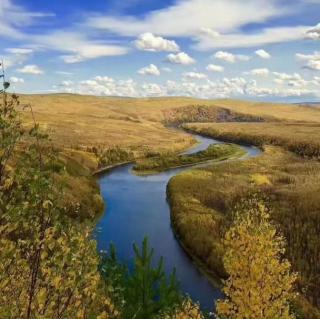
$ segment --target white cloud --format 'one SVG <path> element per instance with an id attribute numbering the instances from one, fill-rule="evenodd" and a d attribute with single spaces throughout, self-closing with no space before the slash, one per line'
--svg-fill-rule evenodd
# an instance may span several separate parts
<path id="1" fill-rule="evenodd" d="M 276 78 L 274 80 L 275 83 L 280 84 L 285 84 L 291 87 L 299 88 L 303 88 L 309 85 L 315 85 L 317 81 L 313 80 L 305 80 L 299 73 L 295 73 L 291 74 L 283 73 L 273 72 L 273 74 Z"/>
<path id="2" fill-rule="evenodd" d="M 14 38 L 19 39 L 24 37 L 24 34 L 18 29 L 22 29 L 33 23 L 35 19 L 53 16 L 53 14 L 49 13 L 37 12 L 33 12 L 26 10 L 22 7 L 18 5 L 14 4 L 12 0 L 1 0 L 0 7 L 0 36 L 10 38 Z"/>
<path id="3" fill-rule="evenodd" d="M 307 31 L 310 29 L 310 26 L 294 26 L 290 27 L 280 27 L 268 28 L 260 30 L 255 33 L 238 32 L 221 34 L 221 36 L 212 41 L 212 38 L 208 37 L 204 37 L 193 47 L 198 50 L 205 51 L 218 48 L 222 49 L 233 48 L 241 48 L 261 46 L 276 43 L 281 43 L 295 41 L 304 39 Z"/>
<path id="4" fill-rule="evenodd" d="M 307 65 L 307 69 L 308 68 L 312 70 L 320 71 L 320 60 L 310 60 Z"/>
<path id="5" fill-rule="evenodd" d="M 63 55 L 61 57 L 65 63 L 74 63 L 83 62 L 88 60 L 93 59 L 110 56 L 125 55 L 128 51 L 128 49 L 118 46 L 107 45 L 88 43 L 84 43 L 80 46 L 76 47 L 73 49 L 69 49 L 69 51 L 76 51 L 75 54 Z M 67 51 L 68 49 L 66 46 L 65 50 Z"/>
<path id="6" fill-rule="evenodd" d="M 203 82 L 181 81 L 168 81 L 164 84 L 148 83 L 139 84 L 131 79 L 125 80 L 118 80 L 105 76 L 98 76 L 87 80 L 76 83 L 70 82 L 65 82 L 59 86 L 64 92 L 96 95 L 119 96 L 145 97 L 152 96 L 193 96 L 204 98 L 252 97 L 303 97 L 316 96 L 318 90 L 314 89 L 295 87 L 282 87 L 278 88 L 272 87 L 264 87 L 260 85 L 254 80 L 247 80 L 241 77 L 225 78 L 221 80 L 213 81 L 205 78 Z"/>
<path id="7" fill-rule="evenodd" d="M 24 83 L 24 79 L 23 78 L 13 77 L 15 76 L 11 77 L 10 77 L 9 81 L 14 84 L 22 84 Z"/>
<path id="8" fill-rule="evenodd" d="M 33 49 L 27 48 L 7 48 L 5 51 L 12 54 L 19 55 L 29 55 L 33 53 L 34 51 Z"/>
<path id="9" fill-rule="evenodd" d="M 202 27 L 200 30 L 200 34 L 211 37 L 213 39 L 214 39 L 220 36 L 220 33 L 216 31 L 211 28 Z"/>
<path id="10" fill-rule="evenodd" d="M 206 68 L 208 71 L 213 72 L 222 72 L 224 71 L 224 67 L 219 65 L 211 64 L 209 64 Z"/>
<path id="11" fill-rule="evenodd" d="M 60 71 L 55 71 L 56 74 L 67 76 L 73 75 L 73 73 L 72 72 Z"/>
<path id="12" fill-rule="evenodd" d="M 273 72 L 273 75 L 280 79 L 284 81 L 287 80 L 300 80 L 302 78 L 300 74 L 296 73 L 292 74 L 282 73 L 277 72 Z"/>
<path id="13" fill-rule="evenodd" d="M 203 73 L 195 72 L 187 72 L 183 74 L 183 77 L 186 79 L 193 79 L 197 80 L 206 79 L 207 77 L 207 75 Z"/>
<path id="14" fill-rule="evenodd" d="M 222 0 L 181 0 L 168 7 L 150 12 L 143 17 L 125 16 L 116 16 L 106 15 L 94 16 L 88 19 L 87 25 L 95 28 L 107 30 L 125 36 L 136 36 L 147 31 L 152 33 L 164 36 L 183 36 L 187 37 L 199 35 L 199 31 L 204 27 L 209 28 L 218 32 L 229 32 L 247 24 L 263 22 L 272 17 L 283 15 L 288 9 L 281 6 L 278 1 L 260 0 L 247 0 L 249 1 L 237 0 L 228 1 Z M 212 41 L 212 34 L 208 36 Z"/>
<path id="15" fill-rule="evenodd" d="M 161 96 L 165 95 L 165 91 L 163 89 L 160 85 L 153 83 L 146 83 L 142 85 L 142 89 L 144 93 L 141 95 L 146 96 Z"/>
<path id="16" fill-rule="evenodd" d="M 168 55 L 167 57 L 167 61 L 168 61 L 171 63 L 187 65 L 194 64 L 196 61 L 186 53 L 184 52 L 179 52 L 181 53 L 173 54 L 173 53 Z"/>
<path id="17" fill-rule="evenodd" d="M 301 61 L 305 61 L 307 63 L 303 66 L 311 70 L 320 71 L 320 52 L 315 52 L 312 54 L 304 54 L 298 53 L 296 54 L 296 58 Z"/>
<path id="18" fill-rule="evenodd" d="M 234 63 L 235 61 L 235 56 L 232 54 L 228 52 L 223 51 L 219 51 L 215 53 L 214 56 L 216 59 L 220 59 L 230 63 Z"/>
<path id="19" fill-rule="evenodd" d="M 213 56 L 214 58 L 222 60 L 229 63 L 234 63 L 237 61 L 247 61 L 251 59 L 247 56 L 243 55 L 235 55 L 229 52 L 223 51 L 217 51 Z"/>
<path id="20" fill-rule="evenodd" d="M 114 96 L 127 96 L 134 97 L 138 96 L 137 88 L 137 84 L 131 79 L 123 80 L 116 80 L 107 76 L 96 76 L 94 78 L 74 84 L 72 87 L 68 86 L 66 91 L 70 93 L 87 94 L 93 95 Z"/>
<path id="21" fill-rule="evenodd" d="M 308 38 L 314 40 L 320 40 L 320 23 L 313 28 L 307 31 L 306 36 Z"/>
<path id="22" fill-rule="evenodd" d="M 46 33 L 27 33 L 23 31 L 30 25 L 34 24 L 37 19 L 41 18 L 54 16 L 55 14 L 38 12 L 31 12 L 18 5 L 14 5 L 12 0 L 0 0 L 0 37 L 5 36 L 11 39 L 14 38 L 29 44 L 30 49 L 17 48 L 9 49 L 8 53 L 16 55 L 23 55 L 31 54 L 33 50 L 49 50 L 63 53 L 62 58 L 66 63 L 75 63 L 97 58 L 101 57 L 123 55 L 130 51 L 127 47 L 102 40 L 92 39 L 90 30 L 86 29 L 83 25 L 69 28 L 72 31 L 58 30 Z M 10 60 L 10 56 L 6 59 Z"/>
<path id="23" fill-rule="evenodd" d="M 258 49 L 260 50 L 255 51 L 255 54 L 261 58 L 264 59 L 270 59 L 271 57 L 270 53 L 269 53 L 266 51 L 262 49 Z"/>
<path id="24" fill-rule="evenodd" d="M 50 50 L 67 53 L 61 56 L 62 60 L 66 63 L 77 63 L 89 60 L 103 57 L 124 55 L 128 53 L 129 49 L 127 47 L 119 45 L 106 43 L 102 41 L 94 40 L 89 39 L 84 33 L 78 32 L 59 31 L 55 31 L 47 34 L 35 35 L 30 39 L 38 49 Z"/>
<path id="25" fill-rule="evenodd" d="M 244 74 L 256 76 L 268 76 L 270 72 L 269 69 L 265 68 L 255 68 L 257 69 L 253 69 L 247 72 L 244 72 Z"/>
<path id="26" fill-rule="evenodd" d="M 30 58 L 33 52 L 33 50 L 28 48 L 6 48 L 5 51 L 7 54 L 2 57 L 4 62 L 4 65 L 6 69 L 23 64 Z"/>
<path id="27" fill-rule="evenodd" d="M 168 40 L 162 37 L 156 36 L 149 32 L 141 34 L 135 42 L 136 47 L 141 50 L 157 52 L 163 51 L 172 52 L 178 52 L 180 49 L 176 42 L 171 40 Z"/>
<path id="28" fill-rule="evenodd" d="M 159 76 L 160 74 L 160 72 L 157 66 L 153 64 L 150 64 L 150 65 L 140 69 L 139 71 L 138 69 L 138 74 L 143 75 L 152 75 Z"/>
<path id="29" fill-rule="evenodd" d="M 39 66 L 35 65 L 25 65 L 25 66 L 17 70 L 17 72 L 27 74 L 40 75 L 44 73 L 44 72 Z"/>

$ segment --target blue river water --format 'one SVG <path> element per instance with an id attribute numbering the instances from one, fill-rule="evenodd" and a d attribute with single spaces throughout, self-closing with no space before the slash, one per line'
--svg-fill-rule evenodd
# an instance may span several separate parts
<path id="1" fill-rule="evenodd" d="M 157 261 L 163 255 L 165 263 L 165 270 L 168 274 L 176 267 L 177 277 L 181 284 L 181 290 L 189 295 L 195 301 L 199 301 L 202 309 L 212 310 L 216 299 L 222 295 L 219 289 L 213 286 L 204 275 L 200 273 L 177 241 L 171 228 L 170 217 L 170 210 L 166 196 L 166 188 L 170 178 L 183 171 L 197 166 L 173 169 L 155 175 L 141 176 L 134 175 L 131 171 L 132 163 L 113 169 L 102 176 L 99 181 L 102 196 L 106 204 L 105 212 L 97 224 L 95 236 L 99 250 L 107 250 L 111 242 L 115 243 L 119 259 L 131 266 L 134 255 L 132 247 L 134 242 L 141 245 L 144 237 L 148 236 L 150 245 L 156 251 L 154 256 Z M 197 145 L 184 153 L 189 154 L 204 150 L 211 144 L 221 143 L 217 140 L 197 135 L 193 135 L 198 141 Z M 246 158 L 257 156 L 261 151 L 254 147 L 242 146 L 247 152 Z M 200 166 L 209 165 L 207 163 Z"/>

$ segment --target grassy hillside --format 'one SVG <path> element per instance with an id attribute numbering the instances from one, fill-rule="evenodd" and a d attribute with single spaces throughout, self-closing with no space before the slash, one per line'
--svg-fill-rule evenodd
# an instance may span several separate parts
<path id="1" fill-rule="evenodd" d="M 59 146 L 85 149 L 87 147 L 100 146 L 103 148 L 118 146 L 125 147 L 129 147 L 133 150 L 143 151 L 148 150 L 162 150 L 171 151 L 184 149 L 193 142 L 189 136 L 177 131 L 165 128 L 161 123 L 162 115 L 160 103 L 157 105 L 150 105 L 147 101 L 143 103 L 134 100 L 120 99 L 112 99 L 88 96 L 68 95 L 35 95 L 33 96 L 21 96 L 21 103 L 29 103 L 33 106 L 36 118 L 42 128 L 48 130 L 54 143 Z"/>
<path id="2" fill-rule="evenodd" d="M 163 123 L 181 121 L 181 112 L 183 116 L 183 122 L 198 120 L 209 121 L 216 121 L 217 110 L 223 111 L 232 120 L 246 119 L 250 116 L 257 119 L 262 118 L 287 121 L 306 121 L 320 123 L 320 109 L 307 107 L 277 104 L 257 103 L 232 100 L 205 100 L 186 98 L 164 98 L 134 99 L 114 98 L 60 94 L 52 95 L 21 95 L 21 103 L 32 103 L 36 117 L 42 127 L 49 130 L 55 143 L 63 146 L 76 147 L 98 146 L 109 147 L 117 145 L 126 147 L 130 146 L 132 150 L 143 150 L 148 149 L 160 151 L 171 151 L 183 149 L 192 142 L 190 138 L 184 134 L 164 127 Z M 179 108 L 184 108 L 182 113 Z M 203 107 L 207 107 L 204 112 Z"/>
<path id="3" fill-rule="evenodd" d="M 232 142 L 246 143 L 258 146 L 262 146 L 265 144 L 280 146 L 301 156 L 312 158 L 320 158 L 320 142 L 319 138 L 320 134 L 320 124 L 314 123 L 284 123 L 279 123 L 195 123 L 182 125 L 184 128 L 204 134 Z"/>

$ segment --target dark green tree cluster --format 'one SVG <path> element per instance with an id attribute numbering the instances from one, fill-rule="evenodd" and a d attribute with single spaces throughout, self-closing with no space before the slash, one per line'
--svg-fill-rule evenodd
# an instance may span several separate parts
<path id="1" fill-rule="evenodd" d="M 130 318 L 142 319 L 157 318 L 160 314 L 171 313 L 181 306 L 184 299 L 179 291 L 179 287 L 174 270 L 168 279 L 163 268 L 163 259 L 161 258 L 157 265 L 153 267 L 154 261 L 153 257 L 154 253 L 153 249 L 149 248 L 147 238 L 145 238 L 142 244 L 141 251 L 135 243 L 133 247 L 135 255 L 134 262 L 134 269 L 130 270 L 117 260 L 115 247 L 111 244 L 109 254 L 102 260 L 101 267 L 101 271 L 107 287 L 111 287 L 116 306 L 121 311 L 123 319 L 132 319 Z"/>

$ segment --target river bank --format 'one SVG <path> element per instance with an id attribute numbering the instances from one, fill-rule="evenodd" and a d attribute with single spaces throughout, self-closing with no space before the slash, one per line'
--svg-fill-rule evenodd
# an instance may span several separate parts
<path id="1" fill-rule="evenodd" d="M 172 177 L 184 171 L 189 171 L 190 166 L 171 169 L 157 174 L 141 176 L 133 174 L 132 170 L 133 164 L 126 164 L 110 170 L 100 177 L 99 181 L 102 196 L 105 202 L 108 202 L 108 207 L 97 225 L 95 235 L 99 250 L 104 250 L 108 248 L 110 242 L 114 243 L 117 247 L 120 260 L 130 265 L 133 256 L 132 247 L 132 242 L 140 243 L 146 234 L 149 238 L 150 245 L 154 248 L 155 253 L 154 257 L 157 259 L 163 256 L 165 261 L 165 272 L 170 273 L 175 267 L 178 279 L 181 283 L 182 292 L 189 294 L 194 301 L 199 301 L 204 310 L 212 310 L 214 301 L 222 296 L 220 290 L 212 285 L 213 281 L 206 275 L 201 267 L 197 268 L 194 262 L 182 247 L 176 237 L 171 226 L 170 209 L 167 199 L 167 184 Z M 206 149 L 211 144 L 221 143 L 213 139 L 195 135 L 196 139 L 201 142 L 191 150 L 197 152 Z M 202 163 L 192 167 L 204 166 L 209 163 Z M 252 152 L 256 152 L 255 148 Z"/>
<path id="2" fill-rule="evenodd" d="M 217 162 L 226 160 L 232 158 L 240 157 L 244 155 L 244 151 L 239 147 L 233 144 L 215 144 L 210 146 L 205 150 L 204 150 L 189 154 L 164 154 L 160 156 L 141 160 L 136 162 L 136 163 L 133 167 L 134 172 L 139 175 L 152 174 L 159 173 L 166 170 L 179 168 L 188 167 L 201 164 L 209 161 L 213 162 Z"/>

